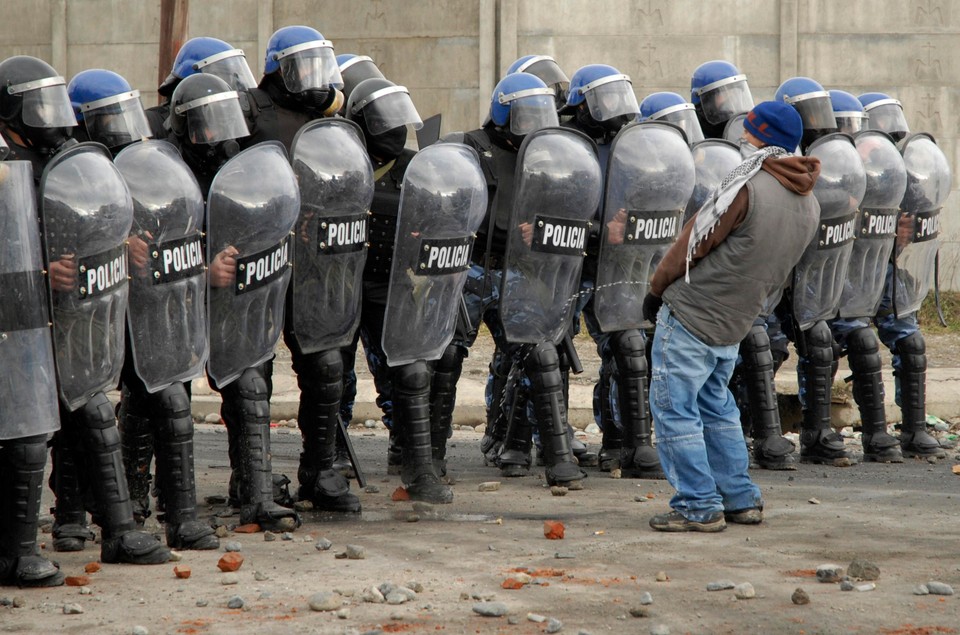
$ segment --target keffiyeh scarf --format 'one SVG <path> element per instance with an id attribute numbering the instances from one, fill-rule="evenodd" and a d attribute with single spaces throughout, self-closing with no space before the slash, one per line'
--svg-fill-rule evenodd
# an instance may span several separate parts
<path id="1" fill-rule="evenodd" d="M 736 196 L 745 183 L 759 171 L 765 159 L 772 156 L 789 155 L 788 151 L 778 146 L 767 146 L 760 149 L 735 168 L 730 172 L 697 212 L 687 247 L 685 282 L 690 282 L 689 271 L 694 251 L 701 241 L 712 233 Z"/>

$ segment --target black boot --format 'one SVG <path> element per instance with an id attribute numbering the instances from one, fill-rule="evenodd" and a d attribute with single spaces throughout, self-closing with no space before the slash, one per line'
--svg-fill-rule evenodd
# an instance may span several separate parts
<path id="1" fill-rule="evenodd" d="M 598 465 L 601 472 L 610 472 L 621 467 L 621 454 L 623 446 L 623 429 L 615 420 L 611 399 L 612 369 L 605 368 L 605 364 L 601 364 L 598 384 L 595 388 L 596 394 L 594 408 L 595 412 L 599 412 L 602 435 L 601 449 L 598 458 Z"/>
<path id="2" fill-rule="evenodd" d="M 350 491 L 349 483 L 343 475 L 334 469 L 339 422 L 340 398 L 342 391 L 342 362 L 340 348 L 306 355 L 296 355 L 294 365 L 301 391 L 301 397 L 298 420 L 303 442 L 298 473 L 299 488 L 298 499 L 311 501 L 315 509 L 323 511 L 360 513 L 361 507 L 358 497 Z"/>
<path id="3" fill-rule="evenodd" d="M 887 433 L 886 418 L 884 404 L 884 391 L 881 374 L 882 365 L 879 353 L 879 343 L 871 328 L 864 327 L 850 333 L 847 338 L 848 348 L 848 359 L 852 375 L 852 392 L 859 409 L 861 419 L 864 460 L 886 463 L 898 463 L 903 462 L 899 441 Z"/>
<path id="4" fill-rule="evenodd" d="M 440 504 L 452 502 L 453 492 L 437 475 L 431 447 L 430 396 L 430 372 L 425 362 L 417 361 L 394 370 L 395 425 L 398 421 L 405 436 L 403 442 L 402 479 L 411 500 Z"/>
<path id="5" fill-rule="evenodd" d="M 851 456 L 846 450 L 842 439 L 831 426 L 831 395 L 835 361 L 833 339 L 829 328 L 824 321 L 820 321 L 798 336 L 805 338 L 805 353 L 798 362 L 798 373 L 804 374 L 806 389 L 801 435 L 801 462 L 819 464 L 851 464 Z"/>
<path id="6" fill-rule="evenodd" d="M 453 415 L 456 403 L 456 386 L 461 374 L 465 348 L 452 344 L 447 346 L 441 358 L 434 363 L 430 394 L 431 436 L 432 453 L 437 475 L 443 477 L 447 474 L 446 443 L 452 432 Z"/>
<path id="7" fill-rule="evenodd" d="M 157 445 L 157 477 L 165 503 L 164 521 L 167 546 L 176 549 L 207 550 L 219 548 L 219 541 L 211 526 L 198 520 L 196 505 L 196 491 L 193 448 L 193 424 L 190 408 L 190 400 L 182 383 L 177 382 L 166 388 L 154 397 L 157 403 L 156 414 Z"/>
<path id="8" fill-rule="evenodd" d="M 645 351 L 645 338 L 639 330 L 628 330 L 615 334 L 611 340 L 616 364 L 616 381 L 620 415 L 623 426 L 623 447 L 621 453 L 621 466 L 622 476 L 629 478 L 665 479 L 656 449 L 652 446 L 652 424 L 648 406 L 647 389 L 648 366 Z"/>
<path id="9" fill-rule="evenodd" d="M 512 365 L 512 357 L 498 348 L 495 351 L 489 367 L 492 378 L 491 394 L 484 434 L 481 440 L 480 447 L 486 465 L 496 465 L 498 457 L 506 431 L 507 424 L 505 398 L 508 390 L 510 370 Z"/>
<path id="10" fill-rule="evenodd" d="M 739 349 L 742 360 L 742 376 L 746 397 L 748 415 L 746 419 L 753 425 L 750 434 L 753 439 L 752 455 L 757 465 L 763 469 L 776 470 L 797 470 L 794 444 L 783 436 L 774 380 L 774 361 L 767 332 L 762 325 L 754 325 L 740 345 Z"/>
<path id="11" fill-rule="evenodd" d="M 507 424 L 499 455 L 497 459 L 502 477 L 522 477 L 528 475 L 532 463 L 533 427 L 527 412 L 527 405 L 529 401 L 529 388 L 522 375 L 522 370 L 519 364 L 513 364 L 508 376 L 507 387 L 504 392 L 504 408 Z"/>
<path id="12" fill-rule="evenodd" d="M 900 440 L 903 456 L 913 458 L 944 458 L 946 453 L 937 440 L 926 431 L 925 396 L 925 377 L 926 365 L 925 342 L 919 330 L 896 342 L 896 350 L 900 357 L 901 369 L 895 372 L 899 380 L 901 392 L 901 400 L 902 422 Z"/>
<path id="13" fill-rule="evenodd" d="M 55 507 L 51 510 L 54 516 L 54 524 L 52 529 L 53 549 L 58 552 L 75 552 L 84 550 L 85 541 L 93 541 L 96 537 L 87 524 L 87 515 L 83 493 L 86 486 L 86 479 L 83 473 L 85 464 L 80 439 L 76 434 L 76 425 L 72 419 L 76 416 L 61 407 L 61 429 L 55 433 L 51 444 L 52 468 L 49 484 L 55 495 Z"/>
<path id="14" fill-rule="evenodd" d="M 551 343 L 542 343 L 535 346 L 525 346 L 522 352 L 524 370 L 531 383 L 531 397 L 540 434 L 546 470 L 545 475 L 548 484 L 579 488 L 581 480 L 587 476 L 579 467 L 571 447 L 567 429 L 567 415 L 563 395 L 562 381 L 556 347 Z"/>
<path id="15" fill-rule="evenodd" d="M 275 504 L 270 448 L 270 414 L 267 384 L 259 368 L 249 368 L 236 380 L 221 390 L 223 400 L 222 415 L 229 428 L 235 427 L 239 456 L 237 493 L 240 505 L 240 524 L 258 524 L 263 530 L 278 531 L 289 531 L 301 525 L 299 516 L 294 510 Z"/>
<path id="16" fill-rule="evenodd" d="M 134 512 L 134 517 L 139 527 L 143 526 L 145 520 L 150 516 L 151 468 L 154 452 L 154 432 L 150 419 L 147 402 L 150 396 L 138 394 L 125 385 L 122 391 L 121 402 L 118 414 L 118 427 L 121 439 L 121 450 L 124 464 L 124 468 Z"/>
<path id="17" fill-rule="evenodd" d="M 37 549 L 37 530 L 46 454 L 46 435 L 3 441 L 0 447 L 0 585 L 15 585 L 21 587 L 45 587 L 58 586 L 64 584 L 64 576 L 57 565 L 39 555 Z"/>
<path id="18" fill-rule="evenodd" d="M 151 534 L 137 530 L 124 471 L 120 446 L 120 439 L 113 408 L 105 395 L 101 392 L 94 395 L 78 412 L 82 427 L 81 434 L 85 452 L 92 465 L 90 470 L 91 488 L 97 501 L 97 516 L 102 528 L 101 559 L 104 563 L 161 564 L 170 560 L 170 551 Z"/>

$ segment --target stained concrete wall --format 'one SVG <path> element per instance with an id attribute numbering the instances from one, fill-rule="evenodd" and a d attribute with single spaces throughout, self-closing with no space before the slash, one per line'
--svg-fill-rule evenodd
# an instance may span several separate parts
<path id="1" fill-rule="evenodd" d="M 827 88 L 840 88 L 856 94 L 873 89 L 890 93 L 902 101 L 911 129 L 932 132 L 955 167 L 960 157 L 960 0 L 528 0 L 195 0 L 190 3 L 189 36 L 217 36 L 244 50 L 256 75 L 260 73 L 267 39 L 276 28 L 294 23 L 314 26 L 335 43 L 336 51 L 370 55 L 391 79 L 408 87 L 422 115 L 444 114 L 443 131 L 475 128 L 485 113 L 494 82 L 516 57 L 529 53 L 552 54 L 569 74 L 586 63 L 605 62 L 632 76 L 638 98 L 660 89 L 687 93 L 691 71 L 704 60 L 722 58 L 731 61 L 747 74 L 756 100 L 769 99 L 782 80 L 798 74 L 813 77 Z M 160 0 L 4 0 L 0 22 L 0 57 L 26 53 L 47 59 L 67 77 L 88 67 L 105 67 L 121 73 L 140 89 L 148 106 L 156 102 Z M 945 210 L 942 280 L 946 288 L 960 289 L 960 196 L 953 191 Z M 960 170 L 954 171 L 954 191 L 960 183 Z"/>

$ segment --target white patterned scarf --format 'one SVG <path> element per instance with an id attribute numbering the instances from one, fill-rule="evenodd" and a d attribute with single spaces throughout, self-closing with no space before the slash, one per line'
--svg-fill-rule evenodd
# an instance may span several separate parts
<path id="1" fill-rule="evenodd" d="M 751 178 L 761 169 L 762 164 L 765 159 L 772 156 L 789 155 L 790 153 L 781 147 L 771 145 L 760 149 L 735 168 L 730 172 L 697 212 L 687 247 L 685 282 L 690 282 L 689 272 L 694 251 L 701 241 L 712 233 L 742 187 Z"/>

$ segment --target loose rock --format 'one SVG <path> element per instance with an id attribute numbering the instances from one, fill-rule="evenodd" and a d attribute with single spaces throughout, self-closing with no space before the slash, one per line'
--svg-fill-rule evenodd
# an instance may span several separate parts
<path id="1" fill-rule="evenodd" d="M 222 572 L 233 572 L 239 570 L 244 561 L 244 557 L 239 552 L 228 552 L 221 557 L 217 565 Z"/>
<path id="2" fill-rule="evenodd" d="M 879 579 L 880 575 L 880 570 L 879 566 L 872 562 L 859 558 L 855 558 L 849 566 L 847 572 L 850 577 L 859 579 L 865 581 L 874 581 Z"/>
<path id="3" fill-rule="evenodd" d="M 80 595 L 90 595 L 92 594 L 92 590 L 87 586 L 83 586 L 79 588 L 79 591 Z"/>
<path id="4" fill-rule="evenodd" d="M 803 589 L 798 587 L 793 593 L 791 597 L 791 601 L 796 605 L 806 605 L 810 603 L 810 599 L 807 593 Z"/>
<path id="5" fill-rule="evenodd" d="M 921 584 L 914 587 L 913 592 L 914 595 L 922 596 L 929 595 L 930 592 L 927 586 L 923 584 Z"/>
<path id="6" fill-rule="evenodd" d="M 629 609 L 629 613 L 632 617 L 637 618 L 647 618 L 650 614 L 650 610 L 643 606 L 638 607 L 634 607 Z"/>
<path id="7" fill-rule="evenodd" d="M 364 492 L 372 494 L 376 494 L 380 492 L 380 490 L 379 486 L 375 485 L 367 485 Z"/>
<path id="8" fill-rule="evenodd" d="M 545 616 L 533 613 L 527 613 L 527 620 L 536 623 L 541 623 L 547 620 Z"/>
<path id="9" fill-rule="evenodd" d="M 63 614 L 71 615 L 76 614 L 80 614 L 84 613 L 83 608 L 78 604 L 72 603 L 64 604 L 62 610 Z"/>
<path id="10" fill-rule="evenodd" d="M 839 582 L 844 574 L 843 567 L 835 564 L 822 564 L 817 567 L 816 574 L 817 580 L 822 583 L 832 583 Z"/>
<path id="11" fill-rule="evenodd" d="M 656 575 L 655 580 L 658 582 L 664 582 L 669 581 L 669 577 L 666 572 L 662 571 L 658 571 Z"/>
<path id="12" fill-rule="evenodd" d="M 237 552 L 242 552 L 242 544 L 237 541 L 226 541 L 224 544 L 224 551 L 228 553 Z"/>
<path id="13" fill-rule="evenodd" d="M 219 538 L 223 538 L 227 536 L 229 532 L 225 526 L 221 525 L 215 528 L 215 535 Z"/>
<path id="14" fill-rule="evenodd" d="M 480 483 L 478 487 L 478 491 L 483 492 L 490 492 L 499 491 L 501 483 L 496 481 L 492 482 L 484 482 Z"/>
<path id="15" fill-rule="evenodd" d="M 472 608 L 473 612 L 485 617 L 500 617 L 506 615 L 508 611 L 508 607 L 504 603 L 498 602 L 481 602 L 474 604 Z"/>
<path id="16" fill-rule="evenodd" d="M 378 588 L 374 587 L 369 587 L 362 592 L 361 597 L 362 601 L 370 603 L 385 603 L 385 598 Z"/>
<path id="17" fill-rule="evenodd" d="M 550 488 L 551 495 L 559 497 L 566 496 L 569 491 L 567 487 L 561 486 L 557 486 L 555 485 Z"/>
<path id="18" fill-rule="evenodd" d="M 854 583 L 847 579 L 843 579 L 840 584 L 840 591 L 852 591 L 855 587 Z"/>
<path id="19" fill-rule="evenodd" d="M 135 625 L 131 631 L 131 635 L 149 635 L 149 631 L 147 628 L 140 625 Z"/>
<path id="20" fill-rule="evenodd" d="M 333 543 L 329 540 L 321 536 L 316 542 L 315 547 L 318 551 L 326 551 L 331 548 Z"/>
<path id="21" fill-rule="evenodd" d="M 565 529 L 564 524 L 560 521 L 544 521 L 543 526 L 543 532 L 545 537 L 549 540 L 556 540 L 563 539 Z"/>
<path id="22" fill-rule="evenodd" d="M 293 541 L 294 537 L 292 533 L 288 531 L 289 532 L 283 532 L 281 535 L 281 539 L 284 541 Z"/>
<path id="23" fill-rule="evenodd" d="M 273 534 L 275 533 L 269 531 L 265 531 L 263 537 L 264 537 L 264 541 L 270 542 L 271 541 L 275 541 L 276 539 L 276 534 Z"/>
<path id="24" fill-rule="evenodd" d="M 876 584 L 872 582 L 861 584 L 855 586 L 855 590 L 859 592 L 868 592 L 873 590 L 876 588 Z"/>
<path id="25" fill-rule="evenodd" d="M 77 576 L 66 576 L 65 581 L 66 586 L 80 587 L 89 585 L 90 581 L 89 576 L 83 575 L 79 575 Z"/>
<path id="26" fill-rule="evenodd" d="M 736 599 L 752 599 L 756 597 L 756 592 L 752 584 L 748 582 L 744 582 L 734 587 L 735 595 Z"/>
<path id="27" fill-rule="evenodd" d="M 242 609 L 244 605 L 244 601 L 242 597 L 238 596 L 233 596 L 228 600 L 227 605 L 227 609 Z"/>
<path id="28" fill-rule="evenodd" d="M 347 544 L 345 548 L 345 551 L 347 559 L 366 559 L 366 552 L 365 547 L 357 545 L 351 545 Z"/>
<path id="29" fill-rule="evenodd" d="M 549 634 L 556 633 L 560 632 L 563 628 L 563 623 L 561 620 L 554 618 L 549 618 L 547 622 L 546 628 L 545 632 Z"/>
<path id="30" fill-rule="evenodd" d="M 954 591 L 951 585 L 937 581 L 929 581 L 926 585 L 930 594 L 949 596 L 954 594 Z"/>
<path id="31" fill-rule="evenodd" d="M 350 612 L 349 608 L 344 607 L 336 611 L 337 618 L 342 619 L 348 619 L 350 616 Z"/>
<path id="32" fill-rule="evenodd" d="M 645 592 L 641 594 L 639 600 L 640 604 L 645 606 L 653 603 L 653 599 L 651 593 Z"/>
<path id="33" fill-rule="evenodd" d="M 808 502 L 809 503 L 813 505 L 819 505 L 820 503 L 819 499 L 813 497 L 809 499 Z"/>
<path id="34" fill-rule="evenodd" d="M 718 591 L 732 589 L 737 585 L 733 582 L 728 580 L 709 582 L 706 586 L 706 591 Z"/>
<path id="35" fill-rule="evenodd" d="M 314 508 L 312 501 L 305 500 L 294 502 L 293 507 L 295 511 L 301 512 L 305 512 L 312 511 Z"/>
<path id="36" fill-rule="evenodd" d="M 12 600 L 12 606 L 15 608 L 22 608 L 26 606 L 26 599 L 21 596 L 14 596 Z"/>
<path id="37" fill-rule="evenodd" d="M 254 573 L 254 577 L 255 581 L 265 581 L 269 580 L 269 578 L 266 574 L 259 571 L 255 571 Z"/>
<path id="38" fill-rule="evenodd" d="M 196 600 L 196 606 L 202 608 L 207 607 L 209 603 L 207 600 L 200 599 L 202 600 Z"/>
<path id="39" fill-rule="evenodd" d="M 227 573 L 222 576 L 221 581 L 221 585 L 227 586 L 230 585 L 235 585 L 239 583 L 239 576 L 234 573 Z"/>
<path id="40" fill-rule="evenodd" d="M 99 572 L 101 569 L 101 564 L 98 562 L 90 562 L 85 565 L 84 568 L 85 573 L 90 574 Z"/>
<path id="41" fill-rule="evenodd" d="M 174 572 L 175 576 L 179 579 L 187 579 L 191 576 L 192 572 L 191 568 L 186 565 L 178 565 L 174 567 Z"/>
<path id="42" fill-rule="evenodd" d="M 204 418 L 204 422 L 210 424 L 219 424 L 221 419 L 219 413 L 208 413 Z"/>
<path id="43" fill-rule="evenodd" d="M 320 612 L 325 611 L 334 611 L 341 608 L 342 602 L 339 597 L 330 592 L 321 592 L 313 595 L 308 600 L 309 606 L 311 610 Z"/>
<path id="44" fill-rule="evenodd" d="M 659 624 L 652 627 L 650 631 L 650 635 L 670 635 L 670 630 L 668 626 L 661 624 Z"/>

